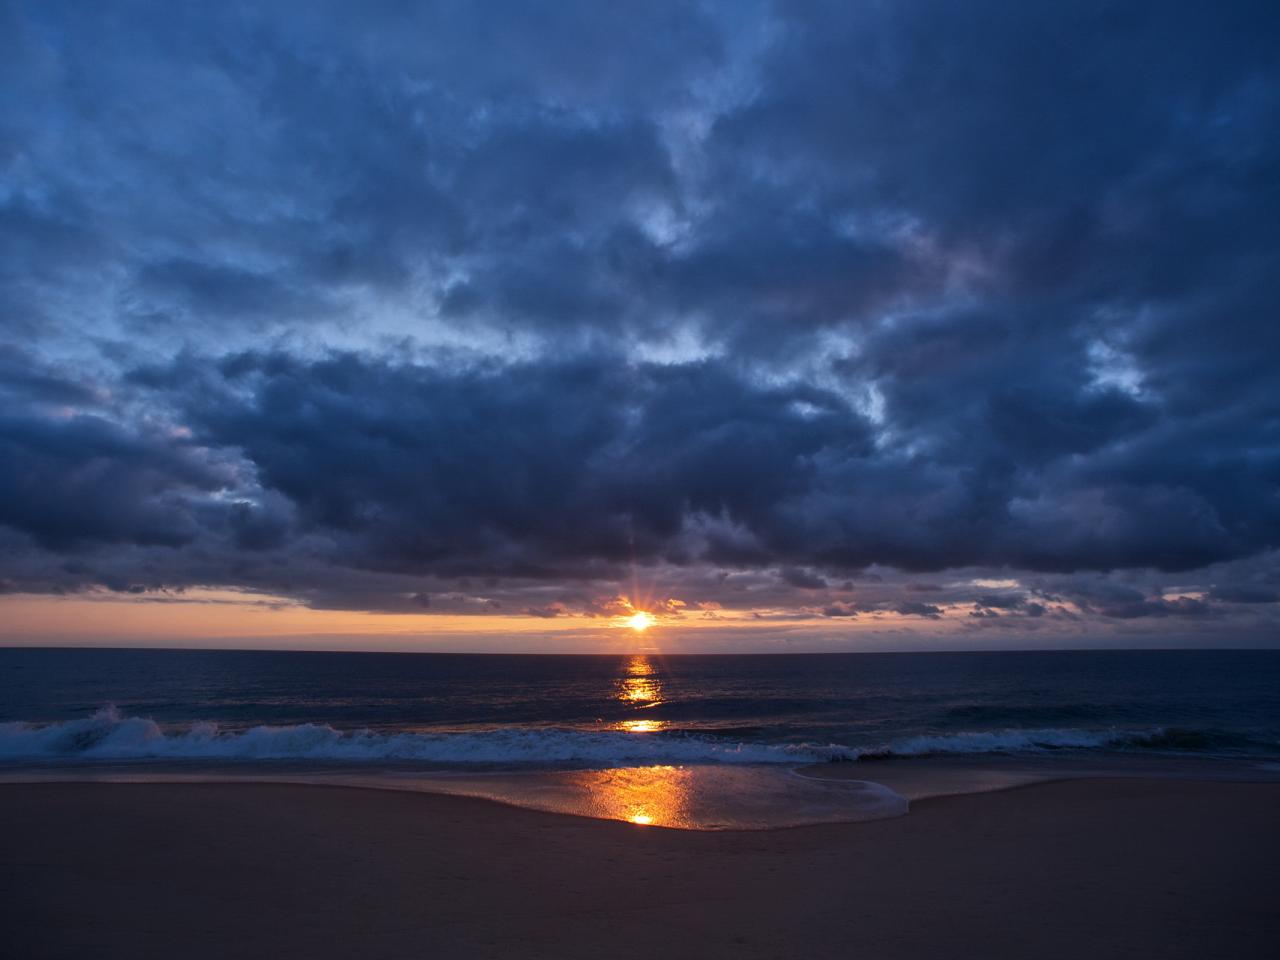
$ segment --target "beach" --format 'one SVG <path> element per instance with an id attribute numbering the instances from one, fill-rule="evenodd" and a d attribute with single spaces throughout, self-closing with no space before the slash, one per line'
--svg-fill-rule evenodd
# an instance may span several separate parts
<path id="1" fill-rule="evenodd" d="M 474 798 L 327 786 L 229 783 L 165 784 L 0 784 L 0 810 L 6 837 L 0 865 L 6 958 L 365 958 L 536 957 L 937 958 L 1273 957 L 1280 942 L 1280 784 L 1113 778 L 1071 780 L 913 802 L 906 817 L 755 832 L 675 830 L 533 811 Z"/>

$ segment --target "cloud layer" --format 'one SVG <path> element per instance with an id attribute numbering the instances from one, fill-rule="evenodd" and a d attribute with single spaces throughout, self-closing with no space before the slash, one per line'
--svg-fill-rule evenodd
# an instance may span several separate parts
<path id="1" fill-rule="evenodd" d="M 23 593 L 235 587 L 328 608 L 569 616 L 611 614 L 643 579 L 649 603 L 676 618 L 739 612 L 833 623 L 891 617 L 970 630 L 1112 630 L 1134 621 L 1170 623 L 1208 637 L 1274 636 L 1280 592 L 1280 196 L 1280 21 L 1270 4 L 747 4 L 504 4 L 324 5 L 8 4 L 0 18 L 0 583 Z"/>

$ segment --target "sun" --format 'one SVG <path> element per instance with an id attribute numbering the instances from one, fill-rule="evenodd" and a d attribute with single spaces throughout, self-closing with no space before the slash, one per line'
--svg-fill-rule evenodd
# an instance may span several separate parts
<path id="1" fill-rule="evenodd" d="M 627 619 L 627 625 L 637 632 L 643 632 L 655 622 L 653 616 L 645 611 L 638 611 Z"/>

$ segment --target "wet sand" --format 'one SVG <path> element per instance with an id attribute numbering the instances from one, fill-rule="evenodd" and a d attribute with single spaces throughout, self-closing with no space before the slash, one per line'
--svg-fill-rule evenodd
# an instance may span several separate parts
<path id="1" fill-rule="evenodd" d="M 7 958 L 364 958 L 536 957 L 559 958 L 1037 958 L 1270 958 L 1280 954 L 1280 784 L 1108 779 L 1044 783 L 998 792 L 918 801 L 905 818 L 758 832 L 690 832 L 540 813 L 469 798 L 334 787 L 251 784 L 0 784 L 0 953 Z"/>

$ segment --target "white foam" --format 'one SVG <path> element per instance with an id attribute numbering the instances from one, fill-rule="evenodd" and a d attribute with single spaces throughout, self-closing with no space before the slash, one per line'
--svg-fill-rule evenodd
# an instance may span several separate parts
<path id="1" fill-rule="evenodd" d="M 576 731 L 534 728 L 498 730 L 475 733 L 448 733 L 341 731 L 322 724 L 253 727 L 245 730 L 224 730 L 211 723 L 198 723 L 185 728 L 167 730 L 148 718 L 122 717 L 114 708 L 104 708 L 88 719 L 41 725 L 20 722 L 0 723 L 0 758 L 12 760 L 112 760 L 137 759 L 270 760 L 397 760 L 449 763 L 625 763 L 672 762 L 789 763 L 852 759 L 856 754 L 839 746 L 743 744 L 690 736 L 667 737 L 611 731 Z"/>
<path id="2" fill-rule="evenodd" d="M 340 730 L 324 724 L 262 725 L 246 729 L 225 729 L 208 722 L 166 728 L 147 718 L 125 717 L 109 706 L 85 719 L 45 724 L 10 722 L 0 724 L 0 760 L 142 760 L 151 759 L 233 761 L 271 760 L 406 761 L 452 764 L 480 763 L 581 764 L 617 765 L 659 763 L 801 763 L 889 756 L 916 757 L 943 754 L 1027 753 L 1058 749 L 1121 748 L 1140 745 L 1141 737 L 1162 734 L 1162 730 L 1007 729 L 906 737 L 875 745 L 744 743 L 701 736 L 544 728 L 517 728 L 449 733 Z"/>
<path id="3" fill-rule="evenodd" d="M 919 756 L 943 753 L 955 754 L 1005 753 L 1070 748 L 1095 748 L 1125 742 L 1132 735 L 1121 735 L 1114 731 L 1095 731 L 1050 728 L 1046 729 L 1010 729 L 905 738 L 888 744 L 887 751 L 897 756 Z"/>

